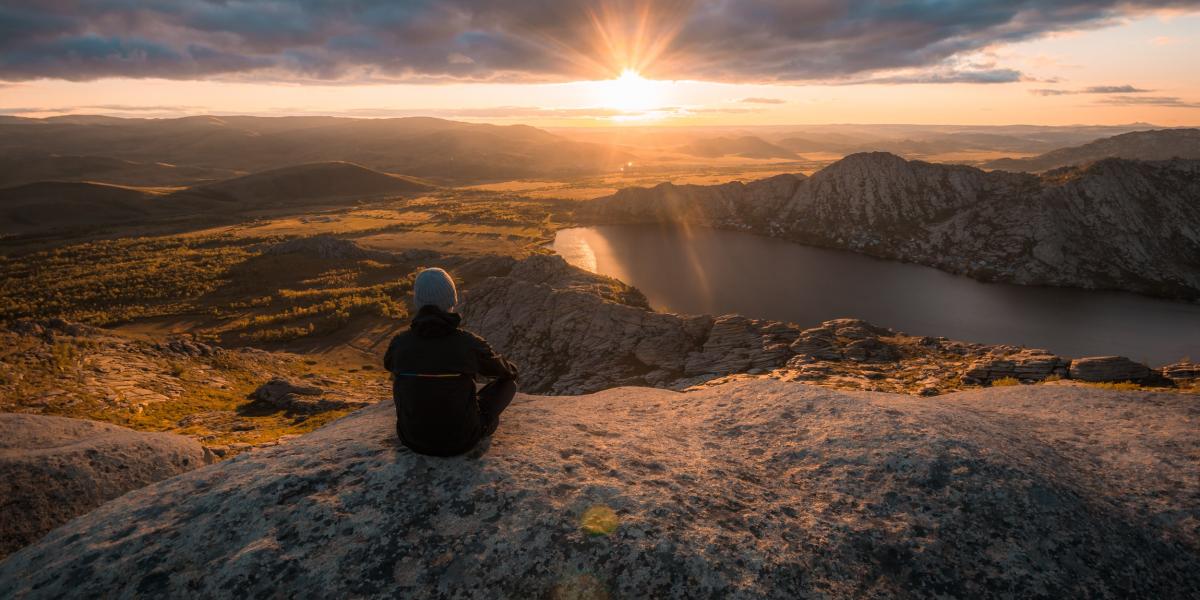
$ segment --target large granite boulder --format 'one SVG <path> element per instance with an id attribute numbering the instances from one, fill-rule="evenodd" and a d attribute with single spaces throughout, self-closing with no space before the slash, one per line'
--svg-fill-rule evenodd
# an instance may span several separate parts
<path id="1" fill-rule="evenodd" d="M 276 409 L 295 414 L 307 414 L 362 407 L 379 398 L 366 398 L 349 395 L 342 390 L 330 390 L 307 383 L 297 383 L 282 377 L 274 377 L 257 388 L 250 396 L 253 399 L 266 404 Z"/>
<path id="2" fill-rule="evenodd" d="M 1074 359 L 1070 364 L 1069 372 L 1071 379 L 1090 382 L 1140 382 L 1150 377 L 1151 371 L 1147 366 L 1121 356 L 1103 356 Z"/>
<path id="3" fill-rule="evenodd" d="M 0 556 L 6 555 L 36 540 L 55 527 L 127 492 L 206 464 L 205 453 L 200 444 L 190 438 L 166 433 L 144 433 L 109 424 L 86 420 L 26 414 L 0 413 L 0 516 Z"/>
<path id="4" fill-rule="evenodd" d="M 578 397 L 517 397 L 487 448 L 449 459 L 416 456 L 395 441 L 390 402 L 369 407 L 309 435 L 132 492 L 65 526 L 0 563 L 0 598 L 112 597 L 600 598 L 1197 597 L 1200 591 L 1200 506 L 1196 501 L 1200 418 L 1187 395 L 1134 393 L 1055 385 L 992 388 L 931 398 L 834 390 L 758 378 L 685 393 L 629 387 Z"/>
<path id="5" fill-rule="evenodd" d="M 1160 372 L 1163 377 L 1175 383 L 1191 383 L 1200 380 L 1200 364 L 1185 360 L 1167 365 L 1161 368 Z"/>
<path id="6" fill-rule="evenodd" d="M 651 312 L 641 294 L 619 282 L 570 267 L 558 256 L 534 256 L 516 263 L 507 276 L 485 278 L 466 291 L 461 309 L 465 326 L 481 335 L 522 369 L 522 390 L 566 394 L 586 393 L 621 385 L 681 386 L 731 373 L 767 370 L 784 365 L 791 355 L 788 347 L 800 330 L 779 322 L 750 319 L 735 315 L 716 317 L 705 315 L 689 316 Z"/>
<path id="7" fill-rule="evenodd" d="M 1024 349 L 1016 353 L 986 356 L 974 362 L 963 376 L 963 382 L 970 384 L 987 384 L 1000 379 L 1014 378 L 1024 382 L 1041 381 L 1052 375 L 1062 377 L 1068 374 L 1069 360 L 1039 349 Z"/>

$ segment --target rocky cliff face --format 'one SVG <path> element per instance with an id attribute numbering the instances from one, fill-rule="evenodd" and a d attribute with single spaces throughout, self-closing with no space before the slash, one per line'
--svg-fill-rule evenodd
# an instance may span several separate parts
<path id="1" fill-rule="evenodd" d="M 1200 173 L 1200 161 L 1143 162 L 1114 159 L 1035 176 L 905 160 L 886 153 L 854 154 L 803 180 L 778 177 L 751 183 L 705 187 L 661 185 L 650 189 L 629 189 L 595 201 L 582 215 L 597 222 L 676 222 L 741 230 L 882 257 L 919 263 L 984 280 L 1026 284 L 1126 290 L 1174 298 L 1200 299 Z"/>
<path id="2" fill-rule="evenodd" d="M 460 310 L 466 324 L 522 368 L 521 389 L 536 393 L 581 394 L 623 385 L 639 385 L 683 389 L 738 374 L 759 375 L 780 379 L 806 381 L 839 388 L 932 395 L 1009 378 L 1026 382 L 1069 376 L 1070 359 L 1037 349 L 961 342 L 939 337 L 913 336 L 855 319 L 837 319 L 806 328 L 793 324 L 729 315 L 682 315 L 652 312 L 639 292 L 620 282 L 570 267 L 559 256 L 536 256 L 491 270 L 498 275 L 479 279 L 466 290 Z M 1102 381 L 1151 380 L 1151 369 L 1137 364 L 1139 370 L 1109 369 Z M 1165 384 L 1192 385 L 1191 378 L 1164 378 L 1158 370 L 1153 377 Z"/>
<path id="3" fill-rule="evenodd" d="M 579 397 L 517 397 L 487 448 L 466 457 L 444 459 L 416 456 L 395 443 L 391 402 L 370 406 L 315 433 L 134 491 L 49 534 L 0 563 L 0 598 L 293 596 L 447 598 L 1109 597 L 1193 597 L 1200 593 L 1197 415 L 1192 397 L 1047 386 L 998 388 L 930 398 L 831 390 L 800 384 L 760 380 L 722 385 L 691 393 L 625 388 Z"/>
<path id="4" fill-rule="evenodd" d="M 559 256 L 537 256 L 518 263 L 507 276 L 487 278 L 468 289 L 461 310 L 467 326 L 482 335 L 521 367 L 523 388 L 535 392 L 584 393 L 619 385 L 659 385 L 682 384 L 755 368 L 760 371 L 783 364 L 788 357 L 787 344 L 799 331 L 781 323 L 752 320 L 744 317 L 682 316 L 651 312 L 641 296 L 617 281 L 600 279 L 568 266 Z M 621 295 L 634 298 L 621 303 Z"/>
<path id="5" fill-rule="evenodd" d="M 126 492 L 204 465 L 208 460 L 202 446 L 192 438 L 166 433 L 144 433 L 113 425 L 86 420 L 51 416 L 0 413 L 0 509 L 5 517 L 0 522 L 0 558 L 30 543 L 52 529 Z"/>

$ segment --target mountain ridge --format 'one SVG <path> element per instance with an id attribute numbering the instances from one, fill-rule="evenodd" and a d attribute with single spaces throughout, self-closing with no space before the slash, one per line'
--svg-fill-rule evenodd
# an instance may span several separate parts
<path id="1" fill-rule="evenodd" d="M 52 154 L 97 155 L 138 162 L 164 162 L 187 167 L 254 172 L 300 164 L 336 160 L 354 162 L 376 170 L 458 183 L 561 174 L 604 172 L 630 159 L 625 153 L 604 146 L 570 140 L 530 126 L 471 123 L 428 117 L 365 119 L 326 117 L 195 116 L 172 119 L 63 118 L 0 120 L 0 155 L 39 155 Z"/>
<path id="2" fill-rule="evenodd" d="M 983 168 L 1022 172 L 1039 172 L 1071 166 L 1078 166 L 1107 158 L 1121 158 L 1139 160 L 1167 160 L 1175 158 L 1200 159 L 1200 129 L 1190 128 L 1179 128 L 1131 132 L 1100 139 L 1081 145 L 1053 150 L 1037 156 L 1021 159 L 1003 158 L 984 163 Z"/>
<path id="3" fill-rule="evenodd" d="M 417 178 L 380 172 L 348 161 L 322 161 L 266 170 L 222 181 L 198 185 L 172 194 L 174 199 L 193 197 L 224 201 L 262 204 L 340 198 L 359 198 L 389 194 L 407 194 L 432 190 L 435 186 Z"/>
<path id="4" fill-rule="evenodd" d="M 888 153 L 859 153 L 839 160 L 790 187 L 772 187 L 764 179 L 749 184 L 625 189 L 596 200 L 579 212 L 585 223 L 685 223 L 746 231 L 809 244 L 922 264 L 988 281 L 1101 289 L 1118 289 L 1172 298 L 1200 300 L 1200 208 L 1193 200 L 1200 196 L 1200 161 L 1135 161 L 1112 159 L 1040 175 L 982 170 L 968 166 L 909 161 Z"/>

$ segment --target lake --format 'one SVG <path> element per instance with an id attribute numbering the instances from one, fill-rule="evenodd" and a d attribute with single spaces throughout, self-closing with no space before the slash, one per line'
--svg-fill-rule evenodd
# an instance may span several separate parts
<path id="1" fill-rule="evenodd" d="M 1200 305 L 1159 300 L 1133 294 L 984 283 L 923 266 L 880 260 L 848 252 L 820 249 L 738 232 L 650 225 L 573 228 L 559 231 L 552 248 L 575 266 L 619 279 L 642 290 L 655 309 L 679 313 L 738 314 L 811 326 L 832 318 L 853 317 L 916 335 L 943 336 L 958 340 L 994 344 L 1001 343 L 1041 348 L 1070 357 L 1119 354 L 1156 366 L 1188 357 L 1200 360 Z"/>

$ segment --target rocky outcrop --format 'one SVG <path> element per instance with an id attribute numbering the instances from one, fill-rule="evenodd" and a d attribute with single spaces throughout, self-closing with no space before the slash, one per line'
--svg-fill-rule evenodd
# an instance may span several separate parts
<path id="1" fill-rule="evenodd" d="M 305 384 L 297 384 L 283 377 L 275 377 L 257 388 L 251 395 L 252 399 L 262 402 L 276 409 L 292 413 L 306 414 L 363 407 L 378 398 L 370 399 L 348 395 L 343 391 L 326 389 L 315 385 Z"/>
<path id="2" fill-rule="evenodd" d="M 787 345 L 798 331 L 781 323 L 755 320 L 733 315 L 719 318 L 704 315 L 691 317 L 651 312 L 638 292 L 624 290 L 624 284 L 570 267 L 559 256 L 537 256 L 518 263 L 507 276 L 484 279 L 466 292 L 461 310 L 467 326 L 480 334 L 521 367 L 523 389 L 535 392 L 584 393 L 619 385 L 681 386 L 725 374 L 783 366 L 789 355 Z M 610 298 L 626 298 L 624 303 Z"/>
<path id="3" fill-rule="evenodd" d="M 1121 382 L 1125 381 L 1140 382 L 1151 376 L 1151 370 L 1146 366 L 1121 356 L 1103 356 L 1075 359 L 1070 363 L 1069 372 L 1071 379 L 1090 382 Z"/>
<path id="4" fill-rule="evenodd" d="M 1025 349 L 1016 353 L 998 356 L 990 355 L 973 363 L 963 377 L 963 382 L 969 384 L 988 384 L 1001 379 L 1016 379 L 1023 382 L 1041 381 L 1051 376 L 1067 377 L 1070 361 L 1044 350 L 1032 349 Z"/>
<path id="5" fill-rule="evenodd" d="M 465 294 L 461 310 L 467 327 L 479 333 L 522 367 L 522 389 L 537 393 L 581 394 L 622 385 L 644 385 L 682 389 L 735 374 L 764 374 L 783 379 L 807 381 L 842 388 L 934 395 L 969 385 L 984 385 L 1011 376 L 1026 382 L 1040 381 L 1052 375 L 1065 376 L 1069 360 L 1041 351 L 1003 345 L 970 344 L 941 338 L 911 336 L 857 319 L 835 319 L 804 330 L 794 325 L 733 315 L 679 315 L 650 312 L 640 294 L 615 280 L 596 276 L 568 265 L 558 256 L 536 256 L 515 263 L 504 276 L 479 280 Z"/>
<path id="6" fill-rule="evenodd" d="M 286 240 L 267 248 L 264 254 L 303 254 L 308 257 L 329 259 L 378 260 L 390 260 L 396 258 L 395 254 L 377 250 L 368 250 L 351 240 L 344 240 L 328 234 L 321 234 Z M 434 252 L 428 252 L 433 256 Z"/>
<path id="7" fill-rule="evenodd" d="M 205 452 L 198 442 L 186 437 L 165 433 L 142 433 L 113 425 L 86 420 L 25 414 L 0 413 L 0 515 L 0 558 L 35 541 L 47 532 L 77 516 L 127 492 L 206 464 Z"/>
<path id="8" fill-rule="evenodd" d="M 1200 379 L 1200 364 L 1194 363 L 1190 361 L 1181 361 L 1162 367 L 1160 370 L 1161 375 L 1165 378 L 1177 384 L 1184 383 L 1193 383 Z"/>
<path id="9" fill-rule="evenodd" d="M 914 262 L 987 281 L 1124 290 L 1181 299 L 1200 299 L 1200 204 L 1200 160 L 1145 162 L 1111 159 L 1036 176 L 906 160 L 884 152 L 850 155 L 805 179 L 781 176 L 745 184 L 734 183 L 711 186 L 661 186 L 625 189 L 589 204 L 579 212 L 584 221 L 607 223 L 684 223 L 752 232 L 820 246 L 844 249 L 878 257 Z"/>
<path id="10" fill-rule="evenodd" d="M 267 444 L 290 429 L 312 428 L 303 424 L 313 413 L 354 409 L 389 395 L 386 379 L 378 373 L 363 371 L 328 372 L 291 354 L 246 348 L 220 348 L 184 334 L 153 343 L 121 332 L 61 321 L 18 321 L 0 325 L 0 411 L 98 418 L 138 428 L 178 431 L 196 439 L 220 457 L 254 446 Z M 255 388 L 275 377 L 322 390 L 319 395 L 270 394 L 262 400 L 248 399 Z"/>
<path id="11" fill-rule="evenodd" d="M 1188 396 L 1053 386 L 1013 386 L 928 398 L 836 390 L 758 379 L 689 393 L 623 388 L 581 397 L 517 397 L 488 446 L 464 457 L 446 459 L 417 456 L 396 443 L 389 401 L 365 409 L 307 436 L 132 492 L 65 526 L 0 563 L 0 598 L 297 596 L 443 598 L 1161 597 L 1182 598 L 1200 595 L 1200 517 L 1194 483 L 1200 475 L 1197 414 Z"/>

